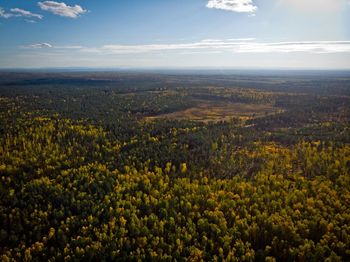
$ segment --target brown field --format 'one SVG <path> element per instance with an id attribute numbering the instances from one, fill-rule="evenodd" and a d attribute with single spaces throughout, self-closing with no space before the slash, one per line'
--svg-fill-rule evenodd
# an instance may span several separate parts
<path id="1" fill-rule="evenodd" d="M 246 119 L 255 118 L 278 113 L 284 111 L 269 104 L 253 104 L 233 103 L 211 102 L 205 101 L 207 102 L 199 102 L 196 106 L 189 108 L 185 110 L 164 114 L 153 116 L 146 117 L 146 120 L 162 119 L 181 120 L 188 120 L 206 122 L 211 122 L 228 121 L 234 118 Z"/>

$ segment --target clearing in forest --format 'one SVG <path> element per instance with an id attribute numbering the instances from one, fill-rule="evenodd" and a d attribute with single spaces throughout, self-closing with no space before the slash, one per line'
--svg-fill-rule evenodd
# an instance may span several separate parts
<path id="1" fill-rule="evenodd" d="M 253 104 L 239 103 L 217 102 L 210 102 L 206 101 L 197 103 L 196 105 L 192 107 L 187 109 L 159 115 L 146 117 L 146 120 L 164 119 L 179 120 L 188 120 L 206 122 L 211 122 L 228 121 L 234 118 L 247 119 L 261 117 L 268 115 L 279 113 L 283 111 L 281 108 L 277 108 L 270 104 Z"/>

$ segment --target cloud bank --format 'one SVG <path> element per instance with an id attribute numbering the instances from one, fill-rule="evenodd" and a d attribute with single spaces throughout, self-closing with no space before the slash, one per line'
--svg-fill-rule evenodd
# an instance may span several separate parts
<path id="1" fill-rule="evenodd" d="M 256 12 L 258 8 L 254 5 L 252 0 L 209 0 L 206 6 L 209 8 L 219 9 L 241 13 L 250 13 L 252 14 Z"/>
<path id="2" fill-rule="evenodd" d="M 38 2 L 38 5 L 42 10 L 47 11 L 56 15 L 63 16 L 61 17 L 77 18 L 81 15 L 87 12 L 87 10 L 83 9 L 80 5 L 70 6 L 62 2 L 49 1 L 45 1 L 43 2 Z"/>
<path id="3" fill-rule="evenodd" d="M 138 53 L 155 52 L 174 51 L 178 50 L 209 51 L 234 52 L 235 53 L 285 53 L 298 52 L 315 53 L 319 54 L 324 53 L 329 53 L 350 52 L 350 41 L 308 41 L 286 42 L 257 42 L 252 39 L 243 40 L 243 41 L 233 39 L 231 40 L 204 40 L 199 42 L 176 44 L 161 44 L 139 45 L 106 45 L 100 48 L 94 48 L 95 52 L 107 52 L 115 54 L 129 54 Z"/>
<path id="4" fill-rule="evenodd" d="M 27 49 L 38 49 L 67 50 L 76 51 L 84 53 L 109 54 L 121 55 L 151 53 L 159 53 L 170 52 L 179 54 L 185 52 L 200 54 L 229 52 L 232 53 L 293 53 L 297 52 L 302 53 L 320 54 L 335 53 L 350 53 L 350 41 L 314 41 L 268 42 L 258 42 L 253 38 L 245 38 L 241 39 L 232 39 L 222 40 L 208 39 L 197 42 L 188 43 L 166 44 L 131 45 L 104 45 L 100 47 L 89 47 L 70 45 L 58 46 L 47 43 L 39 43 L 21 47 Z"/>

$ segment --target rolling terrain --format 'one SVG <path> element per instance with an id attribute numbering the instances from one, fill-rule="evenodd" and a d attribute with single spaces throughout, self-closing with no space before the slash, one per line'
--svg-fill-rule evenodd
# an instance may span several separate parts
<path id="1" fill-rule="evenodd" d="M 114 260 L 193 261 L 350 261 L 350 78 L 347 73 L 287 72 L 262 72 L 230 74 L 164 72 L 160 73 L 74 72 L 1 72 L 0 77 L 0 254 L 2 261 L 110 261 Z"/>

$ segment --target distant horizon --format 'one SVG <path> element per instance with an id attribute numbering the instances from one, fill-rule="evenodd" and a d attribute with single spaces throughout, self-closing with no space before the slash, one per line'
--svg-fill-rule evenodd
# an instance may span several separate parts
<path id="1" fill-rule="evenodd" d="M 273 69 L 350 70 L 350 0 L 189 0 L 113 1 L 107 3 L 90 0 L 38 1 L 0 0 L 0 68 L 91 68 L 125 68 L 129 69 L 180 68 L 261 69 Z"/>
<path id="2" fill-rule="evenodd" d="M 152 72 L 156 71 L 160 72 L 167 71 L 199 72 L 261 72 L 346 72 L 350 73 L 350 68 L 281 68 L 241 68 L 229 67 L 225 68 L 205 67 L 144 67 L 145 68 L 139 67 L 49 67 L 23 68 L 17 67 L 19 68 L 0 68 L 0 72 L 44 72 L 42 71 L 52 72 L 56 71 L 63 72 L 141 72 Z"/>

